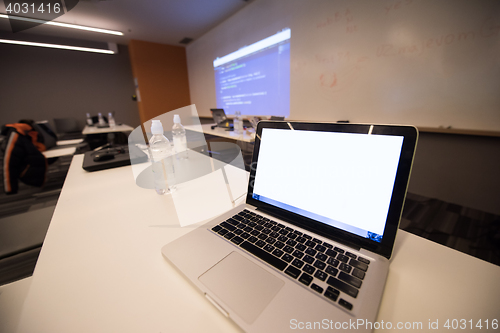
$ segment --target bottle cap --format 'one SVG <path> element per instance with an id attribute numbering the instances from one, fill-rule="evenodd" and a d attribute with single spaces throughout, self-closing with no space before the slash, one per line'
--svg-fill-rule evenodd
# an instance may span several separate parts
<path id="1" fill-rule="evenodd" d="M 179 124 L 181 123 L 181 120 L 179 115 L 178 114 L 174 114 L 174 123 Z"/>
<path id="2" fill-rule="evenodd" d="M 152 134 L 154 135 L 159 134 L 163 134 L 163 128 L 162 124 L 160 120 L 152 120 L 151 131 Z"/>

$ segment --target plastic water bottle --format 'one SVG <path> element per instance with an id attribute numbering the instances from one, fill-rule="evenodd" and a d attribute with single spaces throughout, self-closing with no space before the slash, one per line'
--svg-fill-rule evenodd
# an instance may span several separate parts
<path id="1" fill-rule="evenodd" d="M 236 111 L 235 114 L 235 116 L 233 120 L 234 129 L 235 133 L 239 135 L 243 134 L 243 120 L 240 111 Z"/>
<path id="2" fill-rule="evenodd" d="M 98 113 L 98 125 L 101 126 L 105 126 L 106 124 L 104 119 L 101 113 Z"/>
<path id="3" fill-rule="evenodd" d="M 178 159 L 187 159 L 188 157 L 187 143 L 186 136 L 186 132 L 184 128 L 181 123 L 180 115 L 174 114 L 174 124 L 172 128 L 172 133 L 175 152 Z"/>
<path id="4" fill-rule="evenodd" d="M 110 127 L 115 127 L 116 125 L 116 123 L 113 116 L 111 112 L 109 112 L 108 115 L 108 122 Z"/>
<path id="5" fill-rule="evenodd" d="M 93 122 L 91 118 L 89 113 L 86 113 L 86 121 L 88 126 L 93 126 Z"/>
<path id="6" fill-rule="evenodd" d="M 149 142 L 154 180 L 155 189 L 157 193 L 161 195 L 166 193 L 170 193 L 175 190 L 174 167 L 172 157 L 172 149 L 169 141 L 163 134 L 163 127 L 160 120 L 153 120 L 151 128 L 152 137 L 150 138 Z"/>

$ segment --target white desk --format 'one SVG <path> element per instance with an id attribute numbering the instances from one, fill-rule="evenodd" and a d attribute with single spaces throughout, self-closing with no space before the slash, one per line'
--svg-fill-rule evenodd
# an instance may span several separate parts
<path id="1" fill-rule="evenodd" d="M 185 130 L 190 130 L 216 136 L 230 139 L 238 141 L 249 142 L 255 142 L 255 133 L 250 133 L 247 131 L 243 134 L 237 134 L 233 131 L 228 131 L 222 128 L 216 128 L 212 129 L 210 128 L 216 124 L 205 124 L 201 125 L 201 132 L 200 130 L 200 126 L 185 126 Z"/>
<path id="2" fill-rule="evenodd" d="M 140 188 L 135 185 L 130 166 L 90 173 L 81 169 L 83 155 L 76 155 L 73 160 L 48 231 L 33 277 L 12 286 L 0 287 L 0 329 L 9 328 L 8 332 L 43 333 L 74 332 L 121 332 L 234 332 L 238 329 L 189 284 L 160 254 L 161 247 L 189 231 L 190 227 L 180 228 L 171 196 L 159 196 L 154 191 Z M 429 322 L 439 320 L 440 330 L 447 319 L 473 319 L 474 326 L 479 319 L 484 320 L 500 319 L 500 267 L 485 262 L 400 230 L 397 240 L 384 295 L 377 321 L 391 322 L 394 326 L 399 322 L 422 322 L 424 333 Z"/>
<path id="3" fill-rule="evenodd" d="M 85 126 L 85 127 L 82 132 L 83 135 L 96 134 L 110 133 L 119 132 L 131 132 L 135 129 L 128 125 L 122 124 L 123 125 L 118 125 L 110 127 L 99 128 L 96 126 Z"/>
<path id="4" fill-rule="evenodd" d="M 52 149 L 42 152 L 43 155 L 47 158 L 51 158 L 64 156 L 73 155 L 76 151 L 76 147 L 66 147 L 64 148 L 60 148 Z"/>

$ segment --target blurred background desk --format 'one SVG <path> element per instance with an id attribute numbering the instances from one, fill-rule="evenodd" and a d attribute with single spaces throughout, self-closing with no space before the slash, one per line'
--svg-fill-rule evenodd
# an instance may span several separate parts
<path id="1" fill-rule="evenodd" d="M 135 130 L 131 126 L 123 124 L 120 125 L 104 127 L 90 126 L 86 125 L 82 131 L 82 135 L 99 134 L 121 132 L 122 132 L 126 133 Z"/>
<path id="2" fill-rule="evenodd" d="M 210 145 L 210 142 L 231 142 L 235 143 L 240 147 L 242 154 L 246 170 L 249 171 L 254 147 L 255 135 L 255 131 L 253 128 L 244 132 L 244 134 L 238 134 L 233 131 L 229 131 L 223 128 L 216 127 L 212 130 L 212 126 L 215 126 L 215 123 L 211 124 L 206 124 L 190 126 L 190 125 L 185 126 L 186 130 L 200 133 L 204 134 L 206 142 Z"/>
<path id="3" fill-rule="evenodd" d="M 128 144 L 128 134 L 134 130 L 131 126 L 123 124 L 120 125 L 105 127 L 90 126 L 86 125 L 82 131 L 82 134 L 85 136 L 91 150 L 92 150 L 107 143 L 112 144 Z"/>

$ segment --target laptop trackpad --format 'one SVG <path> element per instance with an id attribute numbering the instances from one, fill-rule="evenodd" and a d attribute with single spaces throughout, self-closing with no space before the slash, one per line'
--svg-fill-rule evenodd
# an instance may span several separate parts
<path id="1" fill-rule="evenodd" d="M 237 252 L 231 252 L 231 253 L 199 277 L 200 281 L 232 310 L 238 314 L 244 321 L 250 324 L 255 320 L 283 286 L 285 282 L 257 265 Z"/>

